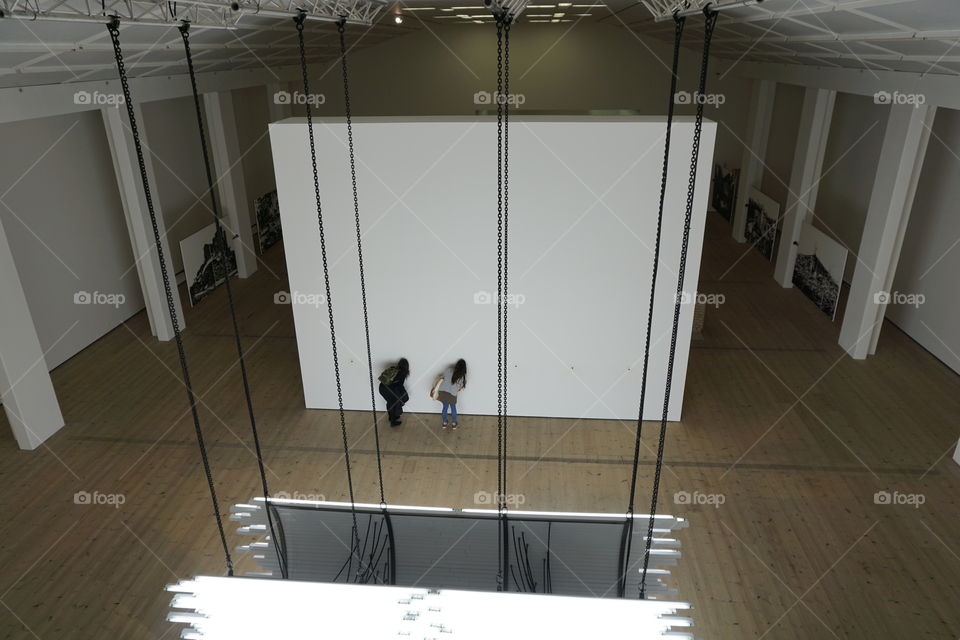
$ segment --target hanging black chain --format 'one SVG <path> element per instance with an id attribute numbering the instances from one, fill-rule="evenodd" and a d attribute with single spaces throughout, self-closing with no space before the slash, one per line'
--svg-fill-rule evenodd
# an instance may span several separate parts
<path id="1" fill-rule="evenodd" d="M 669 355 L 654 480 L 646 541 L 640 592 L 640 599 L 645 598 L 645 583 L 648 570 L 663 459 L 667 422 L 670 400 L 674 365 L 687 257 L 699 158 L 700 143 L 705 102 L 705 93 L 711 40 L 719 13 L 706 8 L 704 12 L 705 18 L 705 34 L 697 96 L 696 101 L 697 105 L 685 211 L 683 235 L 680 258 Z"/>
<path id="2" fill-rule="evenodd" d="M 678 77 L 679 58 L 683 30 L 686 18 L 675 15 L 675 36 L 671 72 L 670 92 L 667 112 L 665 142 L 655 243 L 653 255 L 653 264 L 641 381 L 640 401 L 638 413 L 630 489 L 627 512 L 627 531 L 625 537 L 626 548 L 621 560 L 621 567 L 619 596 L 624 598 L 626 590 L 626 576 L 629 569 L 628 565 L 632 547 L 635 502 L 642 432 L 643 418 L 645 407 L 656 289 L 660 260 L 663 215 L 668 179 L 668 167 L 672 136 L 672 126 L 674 117 Z"/>
<path id="3" fill-rule="evenodd" d="M 135 149 L 148 213 L 151 223 L 169 315 L 176 345 L 184 384 L 186 390 L 204 470 L 207 481 L 219 535 L 229 576 L 233 575 L 233 564 L 225 534 L 210 463 L 201 426 L 194 393 L 190 377 L 169 276 L 167 269 L 158 223 L 148 179 L 143 151 L 125 67 L 119 36 L 120 19 L 116 16 L 112 16 L 106 25 L 111 39 Z"/>
<path id="4" fill-rule="evenodd" d="M 231 284 L 227 258 L 227 245 L 226 236 L 221 223 L 221 213 L 217 199 L 206 137 L 205 129 L 189 38 L 190 22 L 183 21 L 179 29 L 183 41 L 193 96 L 203 160 L 207 179 L 207 184 L 216 231 L 215 236 L 219 256 L 220 266 L 224 274 L 225 286 L 245 398 L 255 449 L 271 539 L 277 552 L 277 556 L 281 574 L 285 580 L 288 576 L 287 564 L 276 534 L 269 500 L 270 496 L 253 404 Z"/>
<path id="5" fill-rule="evenodd" d="M 502 323 L 503 341 L 502 345 L 503 401 L 503 439 L 502 487 L 499 499 L 502 511 L 502 534 L 506 551 L 503 557 L 505 576 L 509 576 L 509 546 L 508 542 L 509 524 L 507 516 L 508 466 L 508 380 L 509 374 L 508 341 L 508 277 L 509 255 L 508 247 L 509 231 L 509 117 L 510 33 L 512 20 L 509 14 L 503 17 L 503 73 L 502 88 L 498 103 L 502 109 L 503 132 L 502 173 L 503 194 L 502 199 L 503 223 L 503 259 L 502 288 L 499 299 L 499 307 L 502 311 Z"/>
<path id="6" fill-rule="evenodd" d="M 494 99 L 497 106 L 497 288 L 496 296 L 497 310 L 497 402 L 498 406 L 497 423 L 497 490 L 496 501 L 498 512 L 498 553 L 500 560 L 497 576 L 497 591 L 504 591 L 508 589 L 507 581 L 509 576 L 507 564 L 508 550 L 504 504 L 504 399 L 504 329 L 502 309 L 504 238 L 504 111 L 501 99 L 504 87 L 504 16 L 498 13 L 495 17 L 497 32 L 497 84 Z"/>
<path id="7" fill-rule="evenodd" d="M 357 245 L 360 285 L 368 367 L 372 419 L 374 432 L 381 506 L 386 504 L 379 433 L 376 409 L 372 356 L 365 279 L 356 169 L 355 152 L 352 125 L 352 118 L 345 34 L 346 19 L 341 19 L 337 24 L 340 42 L 341 63 L 348 145 Z"/>
<path id="8" fill-rule="evenodd" d="M 304 99 L 310 149 L 311 163 L 317 212 L 325 291 L 330 331 L 333 363 L 338 402 L 339 418 L 342 436 L 352 519 L 352 542 L 351 557 L 356 554 L 360 565 L 359 550 L 360 545 L 353 487 L 349 447 L 343 404 L 342 390 L 337 347 L 325 237 L 317 164 L 311 105 L 309 100 L 310 92 L 303 31 L 305 18 L 305 13 L 301 10 L 294 19 L 298 34 L 301 68 L 305 100 Z M 359 565 L 357 571 L 362 571 Z"/>

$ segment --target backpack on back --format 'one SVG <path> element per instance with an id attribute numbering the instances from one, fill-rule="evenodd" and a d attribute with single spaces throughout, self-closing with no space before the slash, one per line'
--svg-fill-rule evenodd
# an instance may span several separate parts
<path id="1" fill-rule="evenodd" d="M 396 382 L 399 377 L 399 368 L 395 365 L 393 365 L 384 370 L 379 377 L 379 381 L 380 383 L 388 386 Z"/>

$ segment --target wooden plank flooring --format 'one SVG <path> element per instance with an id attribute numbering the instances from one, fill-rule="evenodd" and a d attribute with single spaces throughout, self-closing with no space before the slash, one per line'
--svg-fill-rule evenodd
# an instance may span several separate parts
<path id="1" fill-rule="evenodd" d="M 731 240 L 724 221 L 710 214 L 700 290 L 725 295 L 725 304 L 708 310 L 703 338 L 693 343 L 683 420 L 669 429 L 659 509 L 691 519 L 682 537 L 684 556 L 672 579 L 682 598 L 693 602 L 698 636 L 723 639 L 956 638 L 960 635 L 960 468 L 950 460 L 960 429 L 960 378 L 887 323 L 876 356 L 862 363 L 846 358 L 836 344 L 838 328 L 795 291 L 780 289 L 771 278 L 772 265 Z M 222 574 L 223 564 L 173 346 L 154 341 L 142 312 L 57 369 L 52 375 L 68 425 L 37 452 L 20 452 L 0 418 L 0 638 L 174 638 L 178 631 L 164 620 L 169 599 L 162 586 L 198 573 Z M 282 249 L 277 247 L 254 278 L 235 283 L 271 490 L 346 498 L 336 414 L 304 410 L 290 307 L 271 304 L 275 292 L 286 288 Z M 528 509 L 624 511 L 634 428 L 629 422 L 555 419 L 513 419 L 509 490 L 523 494 Z M 441 432 L 436 416 L 408 415 L 402 428 L 382 432 L 388 499 L 395 503 L 473 506 L 475 493 L 495 486 L 495 420 L 465 416 L 457 433 Z M 222 290 L 188 313 L 187 348 L 223 509 L 257 494 L 259 486 Z M 349 413 L 357 500 L 377 501 L 375 461 L 368 414 Z M 648 504 L 656 426 L 647 424 L 638 505 Z M 874 504 L 877 491 L 924 495 L 921 507 Z M 123 506 L 74 504 L 77 491 L 124 495 Z M 723 495 L 722 505 L 674 504 L 679 493 Z M 246 542 L 227 528 L 230 545 Z M 241 558 L 238 571 L 253 568 Z"/>

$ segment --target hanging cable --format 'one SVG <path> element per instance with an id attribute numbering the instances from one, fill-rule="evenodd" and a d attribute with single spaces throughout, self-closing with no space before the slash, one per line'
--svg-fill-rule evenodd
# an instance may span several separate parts
<path id="1" fill-rule="evenodd" d="M 663 406 L 660 424 L 659 438 L 649 520 L 646 539 L 640 590 L 640 599 L 645 597 L 645 584 L 648 570 L 663 459 L 666 431 L 679 326 L 679 321 L 684 282 L 699 158 L 700 142 L 704 112 L 704 102 L 703 97 L 705 93 L 711 41 L 718 15 L 717 11 L 710 10 L 709 5 L 704 8 L 705 23 L 704 42 L 699 80 L 697 105 L 686 201 L 683 234 L 678 273 L 678 280 L 674 305 L 674 311 Z"/>
<path id="2" fill-rule="evenodd" d="M 346 18 L 337 22 L 340 43 L 341 63 L 349 156 L 357 245 L 361 298 L 362 304 L 371 405 L 371 414 L 374 432 L 381 506 L 386 507 L 379 433 L 376 409 L 372 356 L 364 268 L 358 194 L 350 94 L 345 35 Z"/>
<path id="3" fill-rule="evenodd" d="M 332 355 L 338 402 L 339 418 L 342 436 L 352 520 L 352 537 L 351 560 L 357 554 L 358 565 L 357 572 L 363 571 L 362 560 L 358 555 L 360 546 L 354 495 L 348 438 L 346 429 L 333 309 L 325 237 L 316 154 L 316 148 L 312 116 L 312 109 L 309 100 L 304 100 L 310 149 L 311 164 L 316 204 L 326 299 L 330 331 Z M 300 9 L 294 20 L 297 29 L 302 77 L 305 96 L 310 96 L 309 83 L 303 31 L 306 13 Z"/>
<path id="4" fill-rule="evenodd" d="M 185 353 L 170 280 L 166 264 L 162 242 L 148 178 L 144 156 L 119 38 L 120 18 L 112 15 L 107 27 L 112 43 L 138 163 L 145 199 L 153 233 L 164 289 L 169 317 L 174 335 L 184 386 L 186 390 L 204 470 L 211 498 L 213 510 L 229 576 L 233 576 L 233 564 L 225 534 L 210 463 L 201 426 Z"/>
<path id="5" fill-rule="evenodd" d="M 624 597 L 626 592 L 626 578 L 629 568 L 634 522 L 635 499 L 640 453 L 643 420 L 646 398 L 656 287 L 659 268 L 664 208 L 668 178 L 668 168 L 672 136 L 672 131 L 678 80 L 678 71 L 682 34 L 686 19 L 674 13 L 675 33 L 669 99 L 667 112 L 665 142 L 655 242 L 653 256 L 653 264 L 641 381 L 640 400 L 637 423 L 624 544 L 625 552 L 621 554 L 621 564 L 619 597 Z"/>
<path id="6" fill-rule="evenodd" d="M 215 227 L 215 245 L 218 250 L 232 324 L 234 338 L 248 416 L 254 443 L 270 534 L 276 550 L 281 575 L 285 580 L 288 576 L 286 560 L 279 547 L 270 506 L 270 496 L 249 382 L 231 284 L 227 254 L 228 249 L 226 237 L 221 221 L 221 213 L 217 199 L 207 142 L 204 123 L 189 38 L 190 23 L 184 20 L 179 28 L 182 37 L 192 90 L 203 160 L 206 174 L 208 190 Z"/>

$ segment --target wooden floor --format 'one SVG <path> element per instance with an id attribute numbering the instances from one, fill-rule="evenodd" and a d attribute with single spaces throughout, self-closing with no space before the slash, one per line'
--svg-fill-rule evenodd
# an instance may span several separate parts
<path id="1" fill-rule="evenodd" d="M 772 281 L 770 263 L 731 240 L 725 221 L 710 213 L 700 290 L 725 295 L 725 304 L 708 310 L 703 339 L 694 342 L 682 422 L 669 430 L 659 510 L 691 520 L 682 537 L 684 556 L 672 579 L 682 598 L 693 602 L 697 634 L 704 639 L 956 638 L 960 635 L 960 469 L 950 458 L 960 430 L 960 379 L 890 324 L 885 325 L 876 357 L 860 362 L 846 358 L 836 344 L 838 329 L 795 290 L 782 290 Z M 196 574 L 223 574 L 223 563 L 172 345 L 155 342 L 142 312 L 57 369 L 52 375 L 68 425 L 38 451 L 18 451 L 5 423 L 0 424 L 0 638 L 174 638 L 180 632 L 164 620 L 169 599 L 163 585 Z M 277 246 L 254 278 L 235 284 L 272 491 L 346 497 L 335 414 L 304 410 L 290 307 L 271 304 L 275 292 L 286 288 L 282 250 Z M 523 494 L 528 509 L 624 511 L 633 428 L 630 422 L 519 418 L 512 422 L 511 490 Z M 435 416 L 407 416 L 403 428 L 383 433 L 388 500 L 395 503 L 473 506 L 475 492 L 495 487 L 495 421 L 467 416 L 456 433 L 441 432 Z M 258 482 L 222 290 L 188 314 L 186 341 L 223 508 L 258 494 Z M 350 414 L 357 499 L 376 502 L 376 474 L 367 415 Z M 74 504 L 77 491 L 123 494 L 123 506 Z M 879 491 L 922 495 L 923 506 L 874 504 Z M 648 447 L 641 470 L 641 505 L 647 501 L 653 461 Z M 678 492 L 722 500 L 722 505 L 674 504 Z M 246 542 L 228 529 L 230 545 Z"/>

